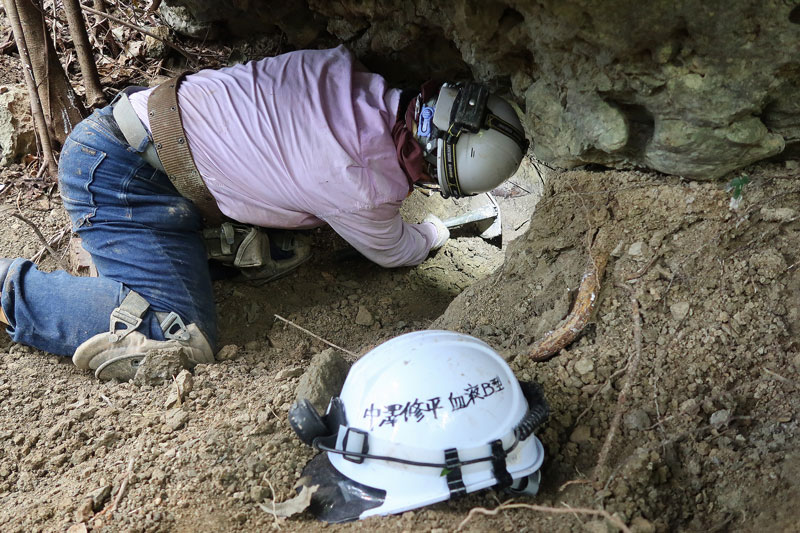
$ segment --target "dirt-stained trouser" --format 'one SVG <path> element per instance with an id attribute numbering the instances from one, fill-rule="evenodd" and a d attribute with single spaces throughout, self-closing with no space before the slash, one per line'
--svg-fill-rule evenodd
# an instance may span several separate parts
<path id="1" fill-rule="evenodd" d="M 69 136 L 62 151 L 59 172 L 60 192 L 75 232 L 81 236 L 84 248 L 90 253 L 99 273 L 97 278 L 77 277 L 62 271 L 43 273 L 32 262 L 19 258 L 6 264 L 7 271 L 0 280 L 2 309 L 9 324 L 6 329 L 13 340 L 55 354 L 72 356 L 78 347 L 94 336 L 110 333 L 113 339 L 114 319 L 111 315 L 133 290 L 150 305 L 141 313 L 141 322 L 135 328 L 140 339 L 162 341 L 166 338 L 161 324 L 171 312 L 183 324 L 192 326 L 195 335 L 199 334 L 206 351 L 213 352 L 216 341 L 216 315 L 204 244 L 201 234 L 202 220 L 195 207 L 175 190 L 166 175 L 145 163 L 131 146 L 117 136 L 108 121 L 111 107 L 97 111 L 78 125 Z"/>

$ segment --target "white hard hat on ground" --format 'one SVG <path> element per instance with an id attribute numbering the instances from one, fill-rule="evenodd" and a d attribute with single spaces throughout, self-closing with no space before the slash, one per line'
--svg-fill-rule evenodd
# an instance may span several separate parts
<path id="1" fill-rule="evenodd" d="M 302 440 L 326 452 L 315 457 L 303 471 L 309 485 L 320 485 L 312 500 L 312 512 L 325 521 L 338 522 L 406 511 L 492 486 L 522 488 L 531 480 L 536 487 L 544 453 L 541 443 L 532 432 L 548 415 L 547 405 L 537 387 L 525 384 L 524 390 L 504 360 L 489 345 L 469 335 L 430 329 L 396 337 L 369 352 L 351 368 L 339 397 L 332 399 L 325 417 L 320 417 L 307 401 L 296 403 L 290 411 L 290 423 Z"/>

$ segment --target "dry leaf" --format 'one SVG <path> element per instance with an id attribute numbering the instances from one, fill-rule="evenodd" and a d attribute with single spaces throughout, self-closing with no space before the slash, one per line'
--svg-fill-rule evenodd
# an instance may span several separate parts
<path id="1" fill-rule="evenodd" d="M 273 501 L 266 504 L 259 504 L 260 508 L 271 515 L 282 518 L 288 517 L 300 513 L 310 506 L 312 496 L 318 489 L 319 485 L 314 485 L 310 487 L 303 486 L 297 496 L 283 502 L 277 503 Z"/>

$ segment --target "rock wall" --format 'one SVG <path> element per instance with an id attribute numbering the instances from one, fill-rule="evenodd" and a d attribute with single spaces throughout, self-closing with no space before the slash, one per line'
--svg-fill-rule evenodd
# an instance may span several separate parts
<path id="1" fill-rule="evenodd" d="M 458 0 L 447 4 L 412 0 L 401 2 L 382 0 L 308 0 L 304 2 L 280 2 L 273 0 L 166 0 L 160 10 L 175 28 L 181 27 L 173 14 L 181 9 L 202 26 L 192 34 L 228 33 L 241 36 L 280 29 L 295 48 L 347 43 L 367 65 L 399 84 L 415 83 L 423 79 L 475 77 L 507 92 L 519 105 L 535 156 L 548 163 L 569 168 L 589 163 L 621 168 L 640 167 L 700 179 L 713 179 L 761 159 L 778 155 L 796 157 L 800 143 L 800 6 L 799 0 L 603 0 L 551 0 L 525 1 Z"/>

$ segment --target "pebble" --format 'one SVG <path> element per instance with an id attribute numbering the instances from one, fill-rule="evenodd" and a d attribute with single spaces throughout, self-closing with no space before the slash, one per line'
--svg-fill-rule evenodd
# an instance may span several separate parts
<path id="1" fill-rule="evenodd" d="M 104 504 L 110 497 L 112 488 L 111 485 L 104 485 L 87 494 L 86 497 L 91 503 L 91 507 L 94 512 L 98 512 L 102 509 Z"/>
<path id="2" fill-rule="evenodd" d="M 760 213 L 763 220 L 769 222 L 775 222 L 786 223 L 797 217 L 797 212 L 790 208 L 769 208 L 765 207 L 761 209 Z"/>
<path id="3" fill-rule="evenodd" d="M 627 252 L 629 256 L 637 257 L 642 256 L 644 252 L 645 243 L 643 241 L 639 241 L 634 243 L 629 247 Z"/>
<path id="4" fill-rule="evenodd" d="M 581 425 L 576 427 L 570 436 L 570 441 L 576 443 L 581 443 L 588 442 L 591 437 L 591 428 L 585 425 Z"/>
<path id="5" fill-rule="evenodd" d="M 189 414 L 178 407 L 167 412 L 165 422 L 165 428 L 170 432 L 180 429 L 189 419 Z"/>
<path id="6" fill-rule="evenodd" d="M 303 374 L 303 367 L 294 367 L 292 368 L 288 368 L 280 370 L 276 375 L 275 379 L 279 381 L 291 378 L 297 377 Z"/>
<path id="7" fill-rule="evenodd" d="M 731 412 L 727 409 L 715 411 L 710 417 L 710 424 L 715 426 L 719 426 L 727 424 L 731 418 Z"/>
<path id="8" fill-rule="evenodd" d="M 80 523 L 88 521 L 92 517 L 94 513 L 92 507 L 92 502 L 91 498 L 86 498 L 79 504 L 75 511 L 75 521 Z"/>
<path id="9" fill-rule="evenodd" d="M 165 402 L 165 408 L 168 409 L 175 407 L 179 407 L 185 401 L 186 397 L 193 389 L 194 382 L 191 373 L 184 369 L 178 375 L 175 379 L 175 381 L 170 387 L 167 399 Z"/>
<path id="10" fill-rule="evenodd" d="M 680 404 L 679 410 L 682 413 L 690 415 L 696 415 L 700 410 L 700 405 L 695 398 L 689 398 Z"/>
<path id="11" fill-rule="evenodd" d="M 631 429 L 642 430 L 648 429 L 652 424 L 648 413 L 642 409 L 635 409 L 624 415 L 624 420 L 627 427 Z"/>
<path id="12" fill-rule="evenodd" d="M 654 524 L 641 516 L 637 516 L 632 520 L 630 524 L 630 528 L 632 533 L 655 533 L 656 529 Z"/>
<path id="13" fill-rule="evenodd" d="M 217 361 L 225 361 L 235 359 L 239 354 L 239 346 L 232 344 L 222 347 L 218 352 L 215 357 Z"/>
<path id="14" fill-rule="evenodd" d="M 585 375 L 592 371 L 594 367 L 593 361 L 587 358 L 582 358 L 576 362 L 574 367 L 577 372 L 581 375 Z"/>
<path id="15" fill-rule="evenodd" d="M 370 326 L 374 324 L 374 318 L 367 308 L 363 305 L 359 305 L 358 312 L 355 321 L 356 324 L 364 326 Z"/>
<path id="16" fill-rule="evenodd" d="M 319 412 L 324 412 L 331 398 L 339 393 L 349 370 L 349 365 L 339 352 L 329 348 L 318 354 L 314 355 L 306 371 L 300 378 L 296 391 L 296 400 L 307 398 Z"/>
<path id="17" fill-rule="evenodd" d="M 139 386 L 148 385 L 160 385 L 167 381 L 171 381 L 173 376 L 177 376 L 184 368 L 184 362 L 188 358 L 182 347 L 169 347 L 150 350 L 138 368 L 134 377 L 134 383 Z"/>
<path id="18" fill-rule="evenodd" d="M 673 318 L 677 321 L 681 321 L 688 315 L 690 308 L 690 304 L 687 302 L 677 302 L 669 306 Z"/>

